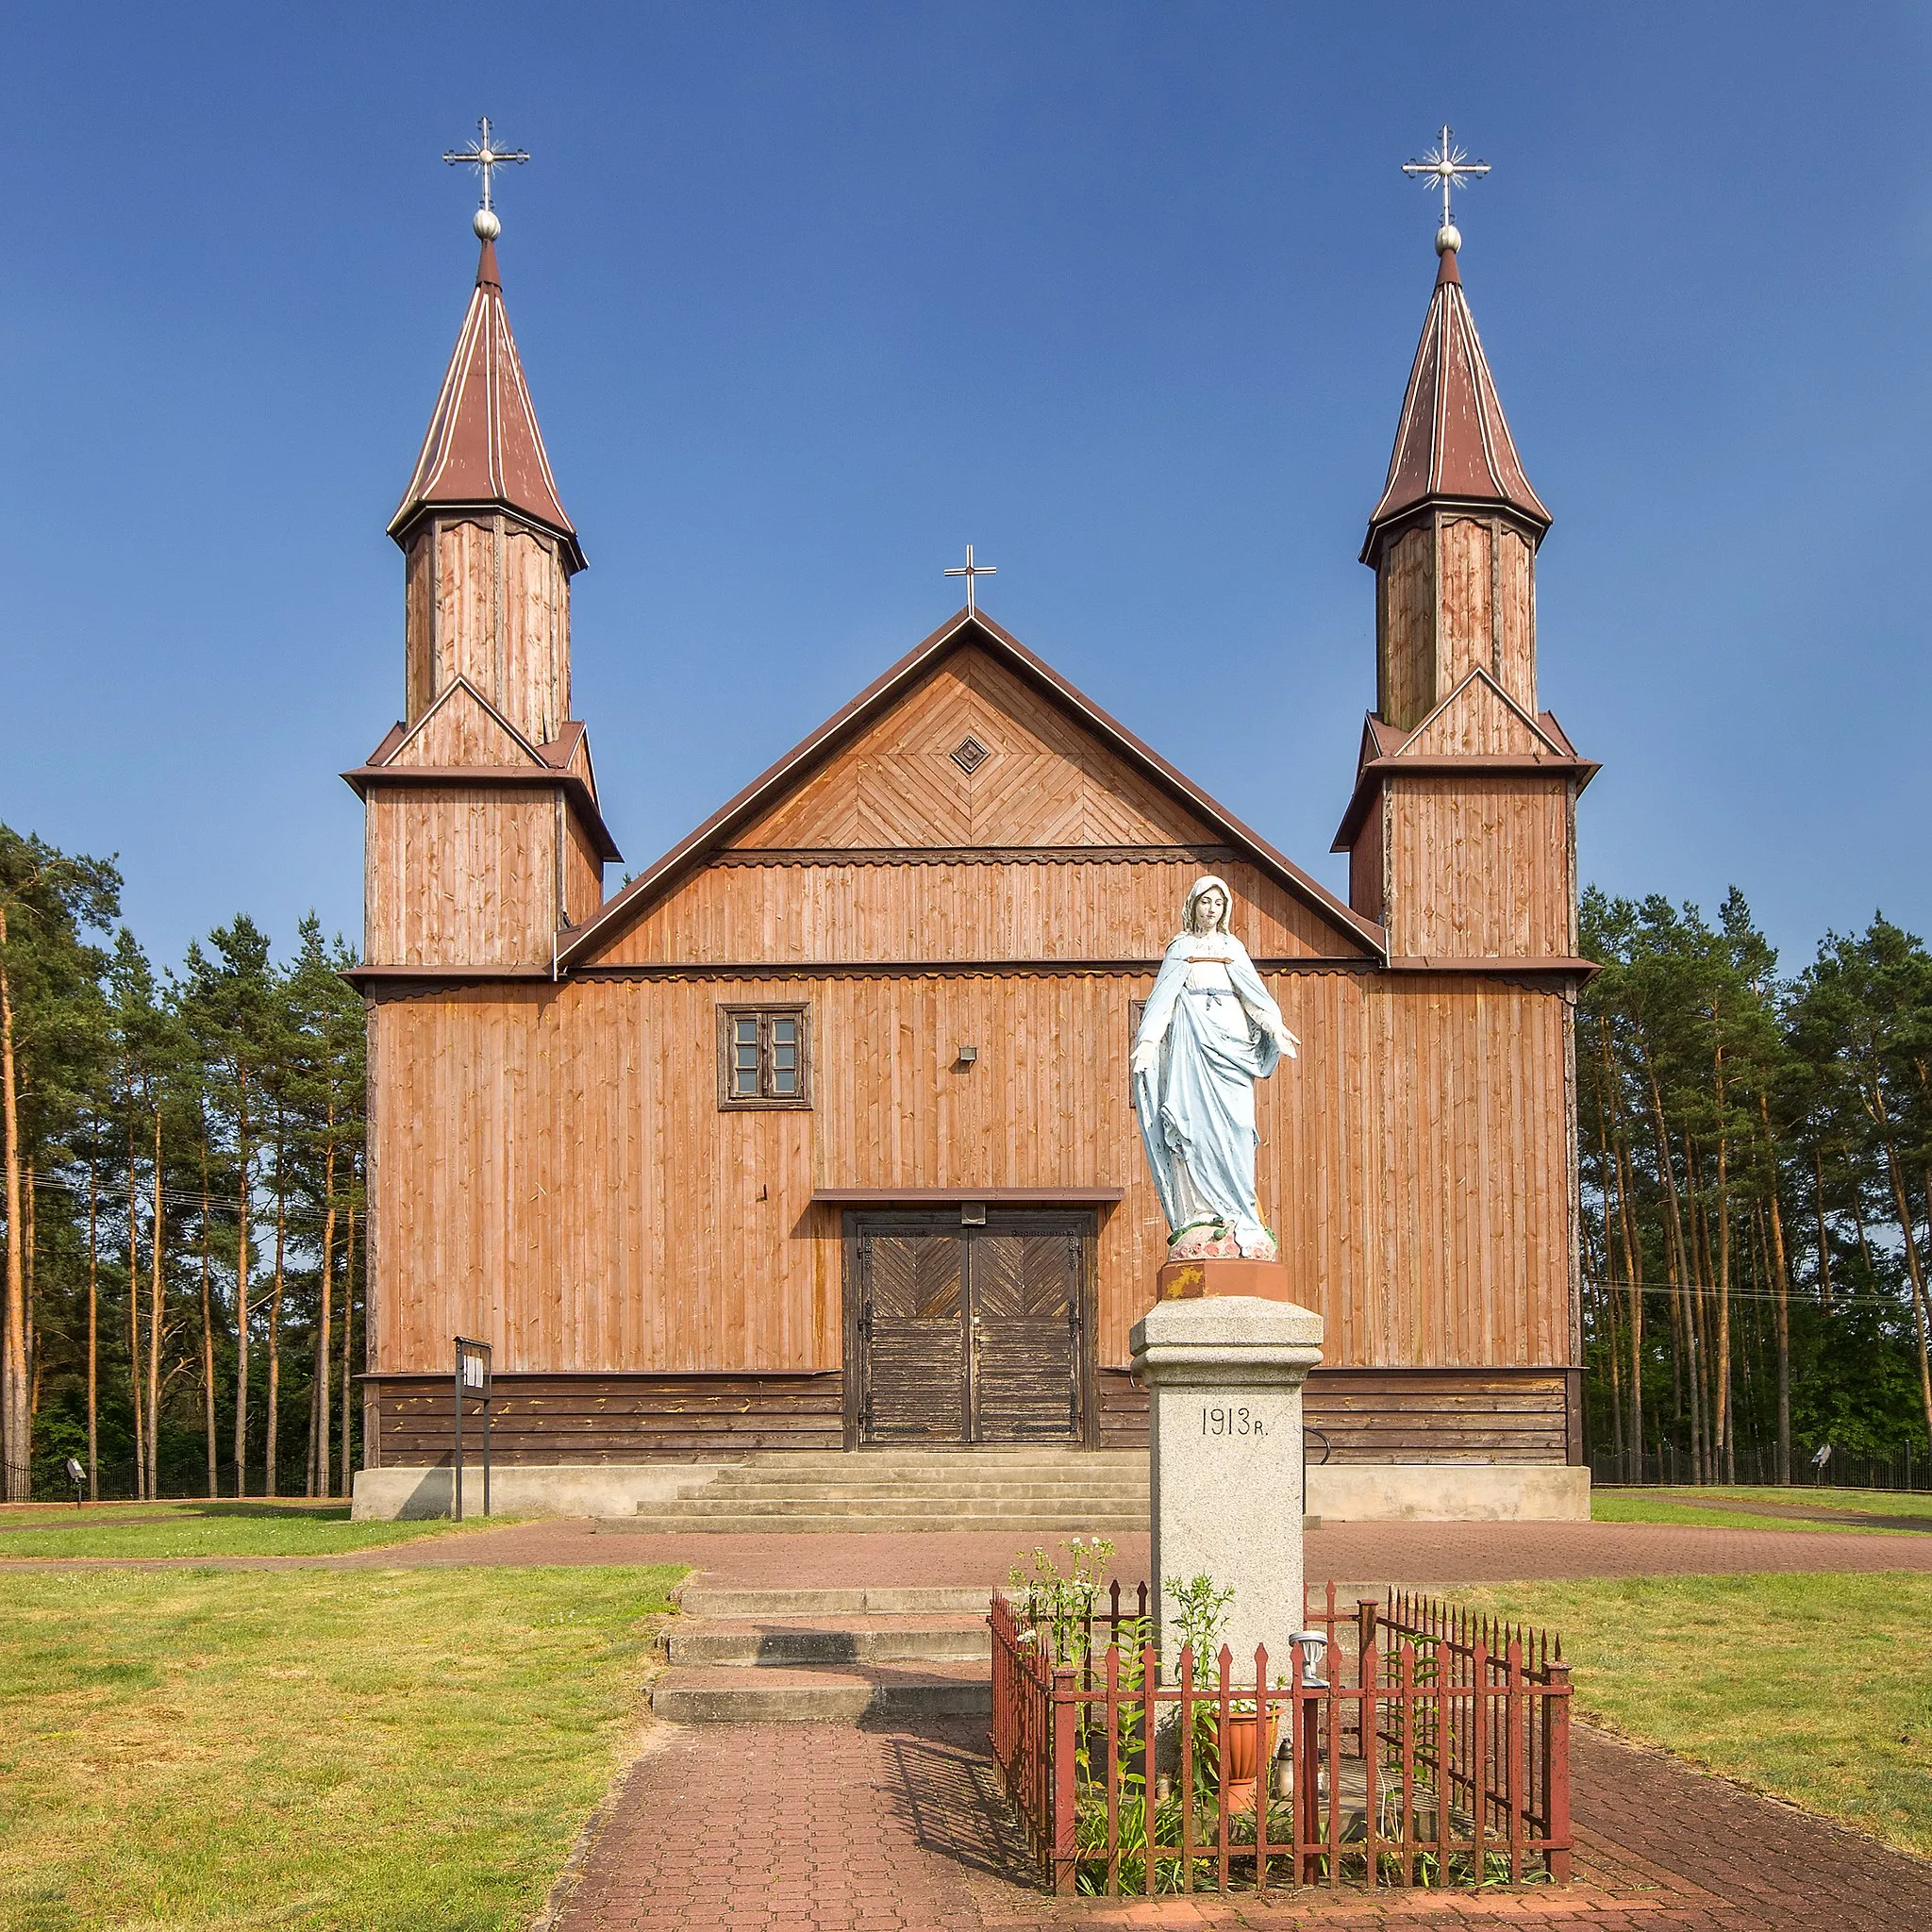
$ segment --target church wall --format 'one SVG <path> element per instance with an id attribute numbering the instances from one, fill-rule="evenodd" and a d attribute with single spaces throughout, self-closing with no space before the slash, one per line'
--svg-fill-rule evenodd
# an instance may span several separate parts
<path id="1" fill-rule="evenodd" d="M 556 540 L 499 512 L 431 518 L 410 546 L 406 612 L 411 723 L 457 675 L 465 676 L 533 742 L 545 742 L 560 732 L 569 707 L 569 582 Z"/>
<path id="2" fill-rule="evenodd" d="M 1390 856 L 1389 944 L 1392 958 L 1559 958 L 1573 956 L 1575 893 L 1571 850 L 1572 792 L 1568 779 L 1473 772 L 1399 777 L 1385 788 Z"/>
<path id="3" fill-rule="evenodd" d="M 1529 541 L 1509 525 L 1499 523 L 1496 572 L 1499 590 L 1496 675 L 1503 687 L 1534 717 L 1539 709 L 1536 666 L 1534 553 Z"/>
<path id="4" fill-rule="evenodd" d="M 1119 1369 L 1166 1245 L 1127 1097 L 1130 1004 L 1151 988 L 1152 973 L 990 971 L 717 978 L 703 974 L 455 989 L 377 1000 L 371 1009 L 374 1171 L 381 1177 L 374 1262 L 377 1369 L 440 1373 L 457 1331 L 492 1340 L 500 1373 L 810 1374 L 841 1365 L 841 1212 L 810 1200 L 817 1188 L 1121 1188 L 1124 1200 L 1098 1212 L 1095 1363 Z M 1571 1234 L 1566 1118 L 1568 1007 L 1562 995 L 1459 975 L 1317 970 L 1267 975 L 1307 1053 L 1261 1088 L 1261 1208 L 1278 1232 L 1298 1292 L 1327 1318 L 1330 1365 L 1497 1368 L 1568 1364 Z M 809 1001 L 813 1038 L 811 1110 L 722 1111 L 715 1097 L 718 1003 Z M 976 1065 L 958 1064 L 959 1044 L 980 1048 Z"/>
<path id="5" fill-rule="evenodd" d="M 1344 951 L 1327 922 L 1224 846 L 1124 854 L 891 853 L 844 858 L 835 851 L 758 858 L 746 852 L 725 853 L 647 912 L 595 956 L 598 966 L 679 961 L 714 964 L 969 959 L 1158 960 L 1171 939 L 1189 886 L 1206 871 L 1226 876 L 1242 907 L 1242 939 L 1257 958 L 1335 957 Z"/>
<path id="6" fill-rule="evenodd" d="M 405 612 L 406 722 L 412 725 L 425 713 L 437 693 L 430 611 L 434 596 L 434 529 L 426 525 L 420 527 L 410 541 L 406 556 Z"/>
<path id="7" fill-rule="evenodd" d="M 1494 675 L 1496 667 L 1492 592 L 1492 530 L 1489 521 L 1464 517 L 1442 520 L 1438 537 L 1440 583 L 1435 701 L 1440 701 L 1469 671 L 1479 666 Z"/>
<path id="8" fill-rule="evenodd" d="M 372 965 L 488 966 L 550 964 L 557 908 L 557 810 L 554 794 L 540 787 L 473 784 L 385 786 L 376 781 L 367 790 L 364 958 Z"/>
<path id="9" fill-rule="evenodd" d="M 565 837 L 564 860 L 565 871 L 563 914 L 568 924 L 580 927 L 598 910 L 603 902 L 603 858 L 576 815 L 566 808 L 563 813 Z"/>
<path id="10" fill-rule="evenodd" d="M 1413 729 L 1438 700 L 1435 646 L 1434 527 L 1425 524 L 1408 529 L 1389 546 L 1378 571 L 1378 715 L 1400 730 Z"/>

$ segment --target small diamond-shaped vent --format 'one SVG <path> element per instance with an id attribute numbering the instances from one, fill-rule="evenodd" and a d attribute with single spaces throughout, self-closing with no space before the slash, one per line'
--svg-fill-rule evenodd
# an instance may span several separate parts
<path id="1" fill-rule="evenodd" d="M 966 774 L 970 775 L 990 758 L 991 753 L 975 737 L 969 735 L 951 753 L 952 758 Z"/>

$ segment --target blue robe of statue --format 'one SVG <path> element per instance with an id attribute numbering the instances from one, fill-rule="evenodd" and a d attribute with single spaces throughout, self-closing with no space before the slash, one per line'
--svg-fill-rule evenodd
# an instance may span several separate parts
<path id="1" fill-rule="evenodd" d="M 1258 1216 L 1255 1163 L 1258 1142 L 1254 1082 L 1274 1073 L 1288 1036 L 1278 1006 L 1263 986 L 1241 942 L 1226 932 L 1189 932 L 1171 942 L 1143 1013 L 1135 1047 L 1158 1039 L 1163 1045 L 1157 1066 L 1134 1074 L 1134 1102 L 1147 1158 L 1172 1239 L 1186 1227 L 1213 1220 L 1226 1223 L 1245 1252 L 1273 1249 Z"/>

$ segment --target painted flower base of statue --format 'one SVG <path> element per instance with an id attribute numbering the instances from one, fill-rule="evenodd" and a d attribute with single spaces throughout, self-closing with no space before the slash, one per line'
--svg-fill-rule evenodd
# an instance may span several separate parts
<path id="1" fill-rule="evenodd" d="M 1271 1075 L 1283 1057 L 1294 1058 L 1299 1044 L 1229 924 L 1233 900 L 1225 881 L 1211 875 L 1197 879 L 1188 894 L 1179 935 L 1170 944 L 1142 1014 L 1131 1058 L 1134 1104 L 1151 1174 L 1171 1235 L 1191 1241 L 1201 1224 L 1219 1224 L 1232 1240 L 1233 1247 L 1170 1252 L 1174 1261 L 1229 1253 L 1251 1258 L 1277 1258 L 1275 1243 L 1258 1217 L 1255 1161 L 1258 1145 L 1255 1082 Z"/>
<path id="2" fill-rule="evenodd" d="M 1195 1224 L 1183 1229 L 1170 1240 L 1168 1257 L 1170 1263 L 1219 1258 L 1242 1258 L 1275 1262 L 1279 1257 L 1277 1243 L 1263 1226 L 1258 1240 L 1243 1240 L 1234 1227 L 1226 1223 L 1217 1221 Z"/>

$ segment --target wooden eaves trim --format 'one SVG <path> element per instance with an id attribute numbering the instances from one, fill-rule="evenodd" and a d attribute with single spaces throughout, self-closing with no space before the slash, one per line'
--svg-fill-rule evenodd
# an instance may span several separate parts
<path id="1" fill-rule="evenodd" d="M 885 1207 L 944 1206 L 972 1203 L 991 1206 L 1110 1206 L 1124 1200 L 1125 1189 L 1113 1187 L 977 1188 L 964 1186 L 949 1188 L 846 1187 L 815 1189 L 809 1198 L 814 1205 L 872 1206 Z"/>
<path id="2" fill-rule="evenodd" d="M 562 969 L 628 921 L 885 710 L 946 652 L 971 638 L 1078 719 L 1133 768 L 1222 832 L 1230 845 L 1324 918 L 1359 941 L 1366 957 L 1378 960 L 1387 955 L 1383 929 L 1343 904 L 982 612 L 960 610 L 614 896 L 558 953 Z"/>

